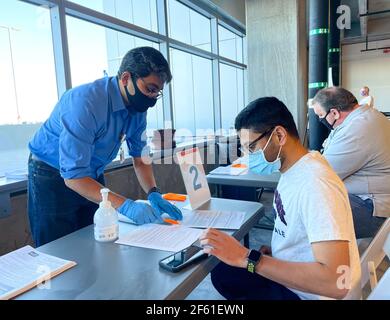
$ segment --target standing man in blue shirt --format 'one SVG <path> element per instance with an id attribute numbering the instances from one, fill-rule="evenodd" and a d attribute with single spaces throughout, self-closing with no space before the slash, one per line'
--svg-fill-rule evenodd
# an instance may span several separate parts
<path id="1" fill-rule="evenodd" d="M 150 47 L 140 47 L 129 51 L 123 59 L 117 77 L 107 77 L 69 90 L 60 99 L 49 118 L 42 126 L 29 144 L 31 154 L 29 160 L 28 207 L 31 230 L 36 246 L 40 246 L 93 223 L 94 214 L 101 199 L 100 191 L 104 184 L 104 168 L 116 157 L 123 141 L 127 142 L 139 183 L 148 195 L 149 204 L 133 201 L 113 192 L 109 193 L 109 200 L 117 211 L 139 224 L 162 222 L 161 214 L 165 212 L 175 219 L 183 219 L 179 209 L 163 199 L 157 187 L 151 165 L 144 163 L 141 158 L 146 146 L 146 120 L 148 108 L 153 107 L 161 96 L 164 85 L 170 82 L 172 77 L 168 62 L 158 50 Z"/>

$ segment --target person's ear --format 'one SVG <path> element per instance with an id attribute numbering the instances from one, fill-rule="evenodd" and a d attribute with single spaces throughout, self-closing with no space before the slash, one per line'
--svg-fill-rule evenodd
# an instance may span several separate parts
<path id="1" fill-rule="evenodd" d="M 275 135 L 278 140 L 279 147 L 280 146 L 286 145 L 287 139 L 288 134 L 285 128 L 281 126 L 277 126 L 275 130 Z"/>
<path id="2" fill-rule="evenodd" d="M 128 87 L 129 91 L 131 95 L 134 95 L 135 91 L 134 89 L 133 82 L 131 80 L 131 73 L 126 71 L 122 74 L 121 78 L 121 82 L 124 87 Z"/>
<path id="3" fill-rule="evenodd" d="M 331 110 L 332 113 L 335 120 L 339 120 L 341 115 L 340 116 L 340 111 L 335 108 Z"/>

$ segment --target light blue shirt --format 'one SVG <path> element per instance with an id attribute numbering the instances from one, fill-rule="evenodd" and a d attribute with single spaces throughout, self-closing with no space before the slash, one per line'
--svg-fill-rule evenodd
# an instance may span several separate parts
<path id="1" fill-rule="evenodd" d="M 56 105 L 48 120 L 42 125 L 29 144 L 30 151 L 40 159 L 51 166 L 60 170 L 61 176 L 65 179 L 72 179 L 86 177 L 90 177 L 95 179 L 103 173 L 106 165 L 116 158 L 122 141 L 126 140 L 129 150 L 129 155 L 133 157 L 140 157 L 146 145 L 146 113 L 129 112 L 122 98 L 116 77 L 105 77 L 94 82 L 71 89 L 64 94 Z"/>

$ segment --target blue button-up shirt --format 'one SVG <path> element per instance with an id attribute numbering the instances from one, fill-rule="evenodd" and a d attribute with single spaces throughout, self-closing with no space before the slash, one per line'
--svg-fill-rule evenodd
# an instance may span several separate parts
<path id="1" fill-rule="evenodd" d="M 30 151 L 44 162 L 60 170 L 61 176 L 65 179 L 72 179 L 86 177 L 96 178 L 102 174 L 105 168 L 117 155 L 122 141 L 126 140 L 131 157 L 140 157 L 146 145 L 146 113 L 130 113 L 123 100 L 116 77 L 107 77 L 69 90 L 65 93 L 55 107 L 51 115 L 35 135 L 29 145 Z"/>

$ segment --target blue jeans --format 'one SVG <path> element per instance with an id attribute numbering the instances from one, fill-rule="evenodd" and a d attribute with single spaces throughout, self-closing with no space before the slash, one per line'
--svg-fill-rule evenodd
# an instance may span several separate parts
<path id="1" fill-rule="evenodd" d="M 354 226 L 357 239 L 362 238 L 370 238 L 374 237 L 377 232 L 382 225 L 386 218 L 377 217 L 373 216 L 373 211 L 374 207 L 371 199 L 362 200 L 361 198 L 355 195 L 349 194 L 349 199 L 352 211 Z"/>
<path id="2" fill-rule="evenodd" d="M 70 189 L 66 185 L 58 170 L 41 161 L 33 160 L 30 155 L 28 166 L 29 179 L 28 182 L 28 211 L 32 236 L 35 243 L 36 247 L 40 246 L 64 236 L 93 223 L 93 217 L 98 207 L 98 205 L 86 199 Z M 104 176 L 98 178 L 98 181 L 104 185 Z"/>
<path id="3" fill-rule="evenodd" d="M 221 262 L 213 270 L 211 273 L 211 279 L 214 286 L 218 292 L 228 300 L 300 300 L 300 298 L 293 292 L 280 284 L 259 275 L 250 273 L 245 269 L 233 267 Z"/>

